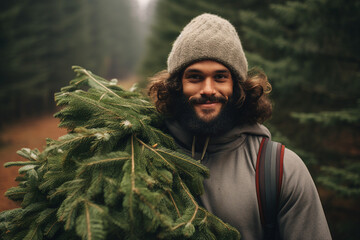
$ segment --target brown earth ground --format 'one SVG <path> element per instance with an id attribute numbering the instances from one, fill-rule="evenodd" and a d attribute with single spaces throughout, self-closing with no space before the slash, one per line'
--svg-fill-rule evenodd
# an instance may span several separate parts
<path id="1" fill-rule="evenodd" d="M 43 150 L 46 144 L 46 138 L 57 139 L 66 133 L 65 129 L 58 128 L 59 120 L 53 117 L 52 113 L 49 114 L 40 116 L 11 123 L 0 130 L 0 211 L 11 209 L 18 207 L 20 204 L 12 201 L 5 197 L 5 193 L 9 188 L 17 186 L 15 179 L 18 175 L 18 169 L 21 167 L 13 167 L 5 168 L 4 166 L 5 162 L 20 161 L 26 160 L 15 153 L 22 148 L 26 148 Z M 137 81 L 136 77 L 129 77 L 118 84 L 127 90 Z"/>
<path id="2" fill-rule="evenodd" d="M 10 125 L 9 125 L 3 129 L 0 135 L 0 142 L 4 144 L 0 149 L 0 157 L 1 155 L 0 164 L 0 211 L 13 208 L 18 207 L 18 204 L 6 198 L 4 194 L 8 188 L 17 186 L 15 179 L 18 174 L 19 167 L 4 168 L 4 163 L 14 161 L 24 161 L 25 159 L 16 154 L 16 151 L 24 147 L 32 149 L 37 148 L 41 151 L 46 144 L 46 138 L 56 139 L 62 135 L 66 134 L 66 130 L 58 128 L 59 120 L 53 117 L 51 113 L 37 118 L 29 119 Z"/>

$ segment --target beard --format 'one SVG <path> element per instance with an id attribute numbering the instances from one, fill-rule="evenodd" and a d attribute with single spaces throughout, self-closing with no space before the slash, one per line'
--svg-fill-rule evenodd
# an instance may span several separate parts
<path id="1" fill-rule="evenodd" d="M 236 109 L 233 103 L 232 99 L 229 100 L 221 98 L 206 97 L 198 99 L 188 99 L 182 94 L 177 99 L 176 97 L 175 104 L 176 109 L 175 114 L 175 119 L 187 130 L 197 135 L 216 135 L 221 133 L 225 133 L 234 127 L 236 123 Z M 209 121 L 205 121 L 198 117 L 194 109 L 193 104 L 196 103 L 204 103 L 208 100 L 212 102 L 220 102 L 224 104 L 218 115 Z"/>

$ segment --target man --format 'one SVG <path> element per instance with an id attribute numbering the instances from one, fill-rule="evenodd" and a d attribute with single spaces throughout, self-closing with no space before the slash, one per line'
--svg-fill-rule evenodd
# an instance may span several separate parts
<path id="1" fill-rule="evenodd" d="M 267 97 L 271 87 L 266 77 L 262 72 L 248 73 L 247 63 L 240 40 L 235 29 L 227 20 L 211 14 L 203 14 L 193 19 L 183 30 L 174 43 L 167 62 L 168 69 L 156 75 L 150 87 L 149 94 L 154 97 L 157 109 L 168 117 L 167 126 L 170 133 L 175 139 L 179 147 L 189 155 L 199 160 L 210 169 L 210 178 L 204 181 L 205 192 L 199 201 L 205 208 L 238 229 L 245 240 L 262 239 L 264 235 L 259 214 L 255 180 L 255 169 L 260 143 L 263 137 L 270 137 L 270 132 L 261 123 L 271 116 L 271 104 Z M 284 153 L 284 165 L 282 189 L 280 194 L 278 215 L 277 219 L 279 239 L 331 239 L 330 234 L 316 188 L 308 171 L 300 158 L 287 148 Z"/>

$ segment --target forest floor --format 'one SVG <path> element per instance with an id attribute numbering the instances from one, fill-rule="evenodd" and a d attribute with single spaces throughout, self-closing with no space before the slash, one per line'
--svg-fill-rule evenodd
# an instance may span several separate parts
<path id="1" fill-rule="evenodd" d="M 24 159 L 15 153 L 22 148 L 28 148 L 32 149 L 36 148 L 42 151 L 46 145 L 46 138 L 57 139 L 61 136 L 67 133 L 66 129 L 58 128 L 59 120 L 53 117 L 53 113 L 47 114 L 10 123 L 2 128 L 0 132 L 0 211 L 11 209 L 19 207 L 19 203 L 14 202 L 5 197 L 5 193 L 9 188 L 17 186 L 15 179 L 18 175 L 18 169 L 21 167 L 13 167 L 5 168 L 4 165 L 6 162 L 19 161 L 24 161 Z M 119 84 L 122 88 L 128 89 L 137 81 L 136 77 L 130 77 L 120 81 Z"/>
<path id="2" fill-rule="evenodd" d="M 17 186 L 15 179 L 18 174 L 18 169 L 21 167 L 15 167 L 5 168 L 3 163 L 14 161 L 24 161 L 24 159 L 17 154 L 16 151 L 24 147 L 32 149 L 37 148 L 41 151 L 46 144 L 46 138 L 56 139 L 62 135 L 66 134 L 66 130 L 57 127 L 59 120 L 53 117 L 51 114 L 41 116 L 21 121 L 4 127 L 0 134 L 0 140 L 1 144 L 0 151 L 0 210 L 1 211 L 18 207 L 18 204 L 6 198 L 4 194 L 8 188 Z"/>

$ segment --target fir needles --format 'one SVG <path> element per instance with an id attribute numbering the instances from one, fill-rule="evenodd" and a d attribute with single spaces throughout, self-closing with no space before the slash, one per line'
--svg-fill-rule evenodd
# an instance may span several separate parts
<path id="1" fill-rule="evenodd" d="M 139 93 L 126 91 L 80 67 L 73 67 L 78 76 L 54 96 L 58 105 L 64 108 L 54 116 L 61 119 L 60 126 L 68 128 L 69 133 L 57 140 L 48 140 L 46 149 L 41 153 L 36 150 L 24 149 L 18 152 L 29 161 L 9 163 L 5 166 L 21 165 L 18 187 L 9 189 L 6 194 L 10 199 L 22 201 L 22 208 L 0 212 L 0 231 L 4 239 L 185 239 L 239 239 L 239 232 L 199 206 L 194 197 L 203 191 L 202 181 L 208 174 L 208 170 L 197 161 L 177 151 L 172 138 L 162 131 L 163 120 L 149 101 Z"/>

